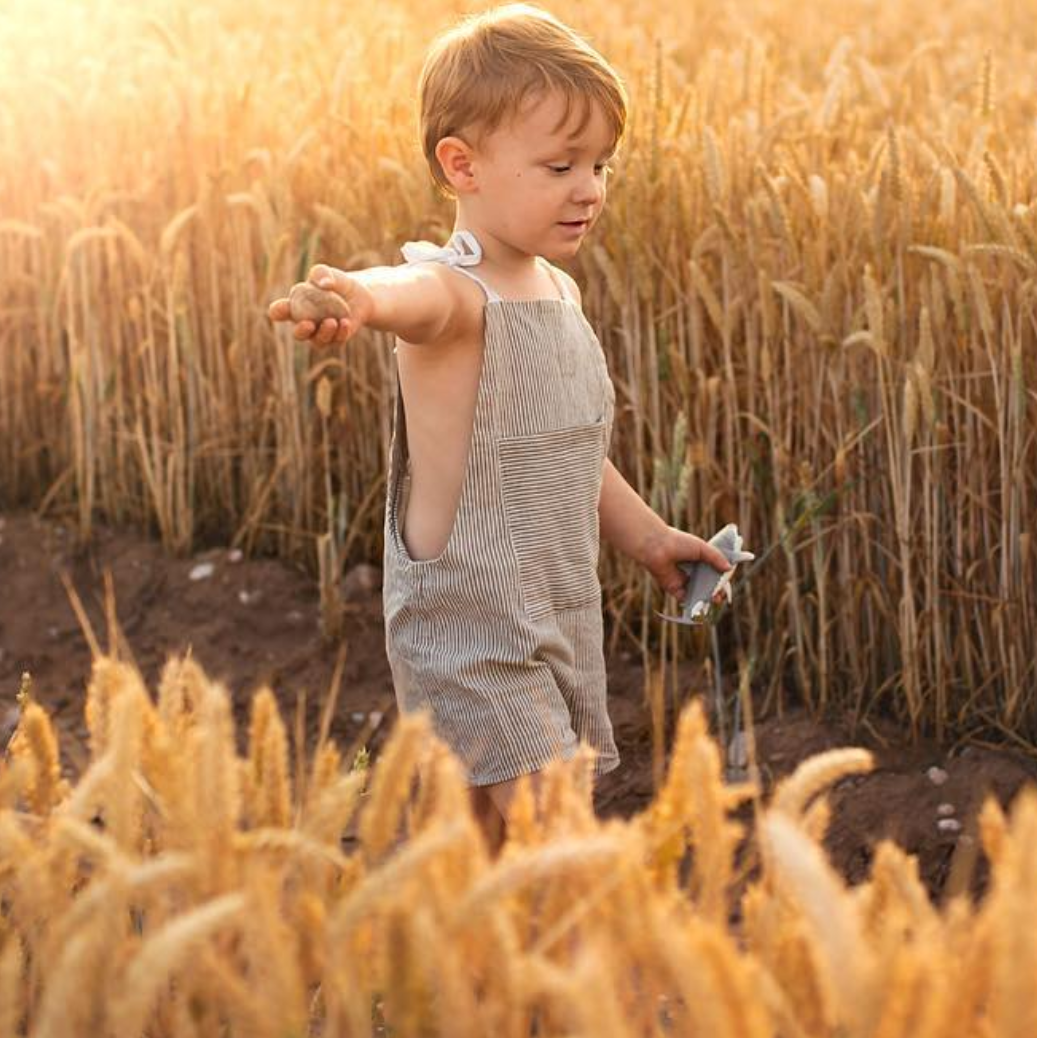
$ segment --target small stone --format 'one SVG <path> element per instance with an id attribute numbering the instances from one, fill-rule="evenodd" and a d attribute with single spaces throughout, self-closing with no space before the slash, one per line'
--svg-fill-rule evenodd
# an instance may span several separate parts
<path id="1" fill-rule="evenodd" d="M 369 717 L 371 723 L 373 727 L 377 727 L 381 722 L 383 715 L 382 711 L 375 710 L 370 712 Z"/>
<path id="2" fill-rule="evenodd" d="M 238 593 L 239 602 L 244 605 L 250 604 L 257 595 L 245 590 L 240 590 Z"/>
<path id="3" fill-rule="evenodd" d="M 956 812 L 956 808 L 953 804 L 946 802 L 937 805 L 937 816 L 944 818 L 953 816 Z"/>
<path id="4" fill-rule="evenodd" d="M 748 750 L 746 737 L 744 731 L 737 731 L 730 740 L 727 750 L 727 759 L 728 767 L 734 769 L 745 769 L 748 764 Z"/>
<path id="5" fill-rule="evenodd" d="M 933 766 L 928 769 L 927 775 L 930 781 L 936 786 L 940 786 L 947 782 L 949 775 L 945 770 L 937 766 Z"/>
<path id="6" fill-rule="evenodd" d="M 951 833 L 955 833 L 960 832 L 962 827 L 961 822 L 954 818 L 940 818 L 937 823 L 937 827 L 940 832 Z"/>
<path id="7" fill-rule="evenodd" d="M 232 564 L 239 564 L 243 559 L 243 553 L 241 549 L 234 548 L 227 552 L 227 561 Z"/>
<path id="8" fill-rule="evenodd" d="M 365 722 L 367 715 L 362 712 L 352 712 L 351 715 L 351 720 L 355 723 L 359 724 Z"/>
<path id="9" fill-rule="evenodd" d="M 293 286 L 289 294 L 289 301 L 291 320 L 297 322 L 305 320 L 318 321 L 328 318 L 342 319 L 349 316 L 349 308 L 343 297 L 331 290 L 326 290 L 308 282 L 303 282 Z"/>
<path id="10" fill-rule="evenodd" d="M 57 626 L 52 625 L 47 628 L 48 636 L 52 639 L 56 639 L 60 636 L 60 632 Z"/>
<path id="11" fill-rule="evenodd" d="M 294 624 L 302 622 L 304 618 L 302 612 L 298 610 L 291 610 L 286 614 L 286 618 L 289 622 Z"/>
<path id="12" fill-rule="evenodd" d="M 209 562 L 204 562 L 196 565 L 190 570 L 189 577 L 190 581 L 198 581 L 211 578 L 215 571 L 215 567 L 213 563 Z"/>

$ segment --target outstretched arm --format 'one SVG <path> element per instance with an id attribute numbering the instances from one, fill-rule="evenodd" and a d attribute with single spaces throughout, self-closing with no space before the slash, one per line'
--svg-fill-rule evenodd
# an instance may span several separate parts
<path id="1" fill-rule="evenodd" d="M 640 497 L 610 461 L 606 458 L 599 504 L 599 525 L 601 537 L 621 552 L 646 568 L 664 591 L 678 598 L 682 597 L 688 576 L 677 566 L 677 562 L 703 560 L 722 573 L 731 567 L 726 558 L 715 548 L 699 537 L 667 525 Z"/>
<path id="2" fill-rule="evenodd" d="M 410 343 L 419 344 L 434 342 L 454 334 L 467 315 L 457 281 L 440 264 L 429 264 L 377 267 L 347 272 L 322 264 L 312 267 L 307 282 L 295 286 L 291 296 L 275 300 L 267 312 L 272 320 L 295 322 L 294 335 L 299 340 L 310 339 L 319 344 L 346 341 L 364 327 L 389 332 Z M 298 290 L 304 286 L 310 289 L 311 303 L 317 312 L 299 310 Z M 320 305 L 321 291 L 335 293 L 324 308 Z"/>

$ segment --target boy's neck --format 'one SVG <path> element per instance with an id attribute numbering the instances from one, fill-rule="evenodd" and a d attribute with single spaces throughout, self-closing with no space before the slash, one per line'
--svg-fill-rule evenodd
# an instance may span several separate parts
<path id="1" fill-rule="evenodd" d="M 453 233 L 463 230 L 472 234 L 480 244 L 483 255 L 483 263 L 490 269 L 497 272 L 508 279 L 520 279 L 533 273 L 537 267 L 535 256 L 516 249 L 487 231 L 479 227 L 472 221 L 459 217 L 455 222 Z"/>

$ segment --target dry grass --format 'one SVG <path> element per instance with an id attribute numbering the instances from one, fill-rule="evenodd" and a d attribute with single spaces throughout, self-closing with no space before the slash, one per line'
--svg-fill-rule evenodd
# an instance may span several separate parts
<path id="1" fill-rule="evenodd" d="M 1032 18 L 1026 5 L 838 2 L 648 5 L 562 0 L 555 9 L 593 37 L 629 80 L 635 113 L 604 223 L 574 269 L 610 359 L 620 402 L 613 458 L 646 498 L 656 497 L 676 523 L 706 533 L 734 520 L 766 563 L 753 571 L 730 625 L 771 706 L 792 687 L 812 707 L 844 706 L 860 717 L 886 705 L 913 731 L 1001 732 L 1037 742 L 1037 610 L 1034 286 L 1037 257 L 1032 130 Z M 340 566 L 378 553 L 391 386 L 388 344 L 369 338 L 329 355 L 316 356 L 268 327 L 263 308 L 319 257 L 347 267 L 396 259 L 401 240 L 442 236 L 451 216 L 423 171 L 413 120 L 413 86 L 427 39 L 460 8 L 452 3 L 374 5 L 344 16 L 331 6 L 147 1 L 132 5 L 45 0 L 6 6 L 0 18 L 0 156 L 0 497 L 75 513 L 83 537 L 99 519 L 149 524 L 174 551 L 214 537 L 307 560 L 329 588 Z M 607 603 L 615 634 L 649 645 L 647 585 L 628 564 L 606 558 Z"/>
<path id="2" fill-rule="evenodd" d="M 401 1035 L 526 1038 L 535 1018 L 541 1037 L 587 1038 L 708 1034 L 717 1038 L 791 1036 L 1002 1038 L 1035 1033 L 1032 986 L 1037 960 L 1032 921 L 1037 910 L 1037 794 L 1023 792 L 1007 819 L 991 800 L 981 816 L 981 840 L 992 865 L 991 891 L 979 905 L 961 897 L 934 908 L 919 881 L 915 862 L 889 843 L 878 845 L 871 878 L 848 890 L 827 863 L 820 844 L 827 823 L 826 786 L 871 764 L 863 750 L 836 750 L 805 762 L 762 806 L 755 787 L 724 785 L 720 756 L 697 702 L 684 711 L 662 791 L 640 816 L 599 823 L 591 808 L 586 757 L 548 767 L 540 812 L 527 785 L 520 788 L 509 837 L 497 859 L 487 857 L 458 764 L 417 716 L 400 721 L 372 774 L 342 769 L 332 743 L 322 743 L 292 768 L 284 723 L 268 690 L 254 699 L 246 754 L 237 756 L 227 694 L 188 661 L 170 660 L 154 703 L 128 665 L 100 658 L 93 671 L 87 706 L 92 752 L 88 769 L 72 787 L 54 773 L 55 737 L 46 713 L 29 700 L 0 772 L 0 1036 L 76 1035 L 173 1036 Z M 732 813 L 747 797 L 756 800 L 756 837 L 744 847 L 745 827 Z"/>

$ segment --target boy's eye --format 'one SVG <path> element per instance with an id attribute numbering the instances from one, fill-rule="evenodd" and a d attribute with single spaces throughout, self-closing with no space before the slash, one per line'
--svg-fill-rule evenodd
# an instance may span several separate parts
<path id="1" fill-rule="evenodd" d="M 594 166 L 595 175 L 610 174 L 613 172 L 613 167 L 607 163 L 599 163 Z M 549 165 L 548 168 L 553 172 L 559 174 L 567 173 L 571 170 L 571 166 L 567 165 Z"/>

